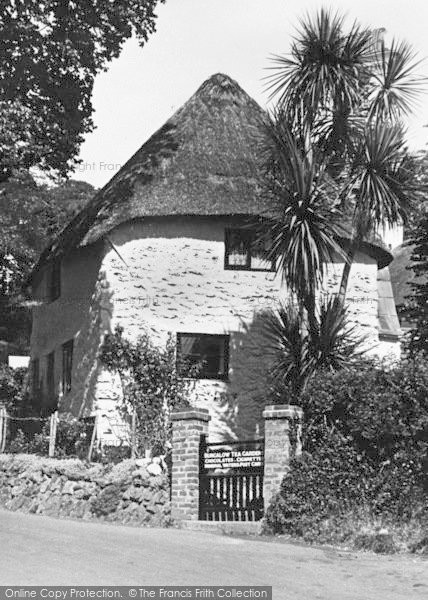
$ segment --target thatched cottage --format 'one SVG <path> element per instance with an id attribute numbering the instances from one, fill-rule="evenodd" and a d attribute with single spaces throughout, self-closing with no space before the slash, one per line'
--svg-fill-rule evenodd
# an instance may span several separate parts
<path id="1" fill-rule="evenodd" d="M 260 312 L 286 294 L 272 264 L 267 264 L 251 242 L 252 231 L 247 225 L 268 214 L 260 194 L 257 159 L 262 109 L 230 78 L 218 73 L 202 84 L 195 94 L 151 137 L 65 229 L 41 257 L 32 274 L 32 293 L 38 304 L 34 310 L 31 349 L 33 383 L 40 389 L 42 405 L 47 409 L 56 407 L 82 417 L 99 413 L 99 435 L 106 443 L 116 438 L 115 424 L 118 388 L 96 358 L 104 333 L 121 323 L 127 336 L 135 339 L 145 327 L 162 344 L 170 331 L 177 339 L 177 349 L 181 356 L 205 360 L 194 387 L 194 402 L 211 410 L 213 436 L 251 437 L 259 431 L 263 404 L 271 400 L 266 395 L 266 372 L 268 367 L 257 341 Z M 386 267 L 392 257 L 380 245 L 364 243 L 351 270 L 349 298 L 352 316 L 366 334 L 372 351 L 381 355 L 398 352 L 398 328 L 382 297 L 388 295 L 384 287 L 378 292 L 378 269 Z M 337 290 L 343 264 L 339 260 L 329 268 L 328 290 Z"/>

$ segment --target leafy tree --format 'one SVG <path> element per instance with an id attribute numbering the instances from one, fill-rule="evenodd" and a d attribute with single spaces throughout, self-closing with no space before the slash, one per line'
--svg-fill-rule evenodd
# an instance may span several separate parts
<path id="1" fill-rule="evenodd" d="M 130 423 L 133 417 L 136 421 L 135 432 L 135 440 L 130 441 L 137 453 L 148 449 L 165 454 L 170 433 L 169 417 L 174 407 L 187 407 L 190 382 L 179 378 L 176 367 L 175 346 L 170 336 L 164 348 L 156 346 L 147 333 L 142 334 L 134 344 L 123 336 L 123 327 L 117 326 L 114 333 L 106 335 L 98 357 L 108 370 L 119 375 L 122 391 L 121 413 L 126 422 Z"/>
<path id="2" fill-rule="evenodd" d="M 65 175 L 74 166 L 83 137 L 93 129 L 91 98 L 95 76 L 106 68 L 108 62 L 119 55 L 125 41 L 135 35 L 142 47 L 155 30 L 155 8 L 163 0 L 44 0 L 0 0 L 0 25 L 2 41 L 0 48 L 0 181 L 8 179 L 16 168 L 28 168 L 33 165 Z"/>
<path id="3" fill-rule="evenodd" d="M 25 368 L 13 369 L 5 364 L 0 364 L 0 402 L 5 403 L 8 413 L 13 415 L 20 414 L 22 411 L 23 406 L 26 401 L 26 395 L 25 386 L 27 375 L 27 369 Z"/>
<path id="4" fill-rule="evenodd" d="M 414 272 L 415 280 L 411 282 L 412 296 L 408 297 L 406 307 L 403 312 L 407 319 L 415 324 L 409 335 L 407 342 L 407 348 L 411 355 L 421 352 L 428 356 L 428 211 L 422 217 L 414 231 L 413 236 L 408 242 L 414 245 L 411 257 L 411 268 Z"/>
<path id="5" fill-rule="evenodd" d="M 34 179 L 28 172 L 20 171 L 1 185 L 0 192 L 0 225 L 2 232 L 0 243 L 0 338 L 17 344 L 25 352 L 28 346 L 31 317 L 28 309 L 23 304 L 25 299 L 22 288 L 23 284 L 39 254 L 72 217 L 93 195 L 95 191 L 93 187 L 87 183 L 70 180 L 58 186 L 52 187 L 37 184 Z"/>

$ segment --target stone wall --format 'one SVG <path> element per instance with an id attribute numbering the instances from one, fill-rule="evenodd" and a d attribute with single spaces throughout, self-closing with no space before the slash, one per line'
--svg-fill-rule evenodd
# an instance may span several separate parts
<path id="1" fill-rule="evenodd" d="M 0 458 L 0 506 L 12 510 L 59 517 L 77 518 L 86 520 L 99 519 L 124 523 L 132 523 L 144 526 L 166 526 L 171 524 L 168 479 L 159 462 L 155 459 L 151 462 L 146 460 L 124 461 L 114 466 L 107 466 L 93 463 L 89 465 L 76 459 L 61 460 L 49 459 L 32 455 L 12 455 L 2 454 Z"/>

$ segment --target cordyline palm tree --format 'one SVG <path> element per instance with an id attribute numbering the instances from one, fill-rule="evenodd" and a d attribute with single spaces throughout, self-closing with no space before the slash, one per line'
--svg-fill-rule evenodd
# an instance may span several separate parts
<path id="1" fill-rule="evenodd" d="M 323 335 L 329 348 L 338 348 L 327 340 L 331 333 L 320 322 L 327 323 L 335 331 L 345 326 L 344 311 L 350 268 L 363 239 L 380 228 L 405 220 L 408 208 L 419 191 L 413 182 L 412 160 L 406 152 L 403 128 L 399 120 L 412 109 L 422 81 L 414 75 L 414 54 L 408 45 L 393 41 L 389 48 L 385 46 L 381 31 L 372 31 L 355 24 L 346 32 L 343 18 L 322 9 L 314 19 L 305 19 L 288 55 L 274 57 L 273 73 L 268 78 L 268 87 L 278 103 L 266 127 L 266 178 L 268 190 L 278 209 L 272 228 L 272 258 L 277 258 L 280 271 L 299 308 L 292 326 L 283 322 L 282 338 L 289 333 L 288 356 L 295 358 L 294 369 L 301 369 L 302 382 L 318 362 L 310 357 L 309 346 Z M 321 288 L 326 264 L 335 253 L 344 256 L 345 262 L 338 298 L 325 311 L 316 305 L 316 297 Z M 300 319 L 300 339 L 296 337 L 296 318 Z M 301 368 L 303 359 L 308 367 Z"/>
<path id="2" fill-rule="evenodd" d="M 273 74 L 267 78 L 272 97 L 278 97 L 277 117 L 285 121 L 289 130 L 303 140 L 303 151 L 314 154 L 314 147 L 322 155 L 321 168 L 340 188 L 341 203 L 336 206 L 345 214 L 352 213 L 351 238 L 340 290 L 342 302 L 345 298 L 350 267 L 363 238 L 378 229 L 405 219 L 408 208 L 418 191 L 413 183 L 412 162 L 405 149 L 404 132 L 400 119 L 413 108 L 422 80 L 414 74 L 415 67 L 414 54 L 407 44 L 394 41 L 387 49 L 380 31 L 373 32 L 355 24 L 346 32 L 343 18 L 322 9 L 314 19 L 309 18 L 301 23 L 301 31 L 293 43 L 290 56 L 274 56 Z"/>
<path id="3" fill-rule="evenodd" d="M 317 328 L 315 297 L 322 284 L 324 265 L 331 260 L 334 254 L 343 252 L 337 241 L 340 232 L 339 219 L 340 215 L 332 200 L 337 194 L 337 187 L 325 172 L 325 168 L 316 149 L 308 151 L 302 138 L 294 134 L 289 124 L 281 113 L 275 113 L 266 126 L 266 180 L 271 198 L 277 209 L 277 217 L 273 222 L 270 233 L 271 239 L 269 255 L 270 259 L 278 260 L 278 268 L 289 290 L 294 296 L 301 310 L 305 310 L 309 327 Z"/>

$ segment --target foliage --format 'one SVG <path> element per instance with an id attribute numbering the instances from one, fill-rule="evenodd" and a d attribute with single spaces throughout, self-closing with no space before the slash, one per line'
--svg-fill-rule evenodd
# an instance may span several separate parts
<path id="1" fill-rule="evenodd" d="M 410 452 L 412 448 L 423 458 L 428 450 L 428 364 L 418 356 L 401 362 L 391 368 L 378 364 L 369 362 L 335 373 L 321 373 L 314 377 L 301 397 L 301 405 L 306 415 L 307 427 L 307 448 L 312 452 L 316 450 L 318 436 L 323 427 L 338 430 L 344 437 L 351 436 L 353 445 L 361 452 L 367 453 L 379 464 L 394 457 L 398 452 Z"/>
<path id="2" fill-rule="evenodd" d="M 411 355 L 419 352 L 425 354 L 425 361 L 428 354 L 428 212 L 425 212 L 420 219 L 414 231 L 409 243 L 414 245 L 411 256 L 412 266 L 416 279 L 411 283 L 412 295 L 406 299 L 406 306 L 403 312 L 405 317 L 415 325 L 408 336 L 406 347 Z"/>
<path id="3" fill-rule="evenodd" d="M 103 464 L 117 464 L 121 462 L 130 458 L 130 449 L 129 445 L 122 444 L 118 446 L 109 446 L 107 445 L 102 448 L 102 453 L 99 458 Z"/>
<path id="4" fill-rule="evenodd" d="M 27 351 L 31 321 L 31 317 L 22 289 L 31 268 L 39 254 L 72 217 L 93 195 L 95 191 L 93 187 L 87 183 L 72 180 L 53 187 L 38 184 L 28 172 L 21 171 L 0 186 L 0 222 L 2 233 L 0 244 L 0 338 L 15 343 L 23 351 Z"/>
<path id="5" fill-rule="evenodd" d="M 179 378 L 176 366 L 175 345 L 170 335 L 164 348 L 157 346 L 146 332 L 133 343 L 123 336 L 123 327 L 117 326 L 113 334 L 106 334 L 99 356 L 102 362 L 110 371 L 119 375 L 123 392 L 122 405 L 122 415 L 129 421 L 134 410 L 137 418 L 137 448 L 140 452 L 145 449 L 152 449 L 156 452 L 165 452 L 170 433 L 169 417 L 174 408 L 188 406 L 188 395 L 190 382 Z"/>
<path id="6" fill-rule="evenodd" d="M 4 364 L 0 364 L 0 402 L 4 402 L 7 410 L 9 414 L 18 414 L 26 400 L 25 386 L 28 370 L 25 368 L 14 369 Z"/>
<path id="7" fill-rule="evenodd" d="M 106 69 L 107 63 L 118 57 L 125 41 L 135 34 L 142 47 L 155 28 L 155 9 L 159 0 L 129 0 L 112 2 L 108 0 L 71 0 L 67 1 L 47 0 L 18 0 L 14 2 L 1 1 L 0 6 L 0 19 L 2 34 L 0 51 L 0 180 L 6 180 L 16 168 L 26 168 L 36 165 L 44 169 L 52 169 L 64 176 L 72 168 L 84 136 L 93 129 L 91 95 L 96 74 Z"/>
<path id="8" fill-rule="evenodd" d="M 338 234 L 334 227 L 338 210 L 350 227 L 338 237 L 350 238 L 340 289 L 342 304 L 345 300 L 351 264 L 363 239 L 381 227 L 405 220 L 410 205 L 421 197 L 422 188 L 415 176 L 415 160 L 409 156 L 405 146 L 402 119 L 412 108 L 424 81 L 415 74 L 417 63 L 410 45 L 393 40 L 388 47 L 379 31 L 372 31 L 355 24 L 348 28 L 342 17 L 322 9 L 314 17 L 305 19 L 292 45 L 290 56 L 275 56 L 272 75 L 268 79 L 268 87 L 278 103 L 268 137 L 271 158 L 267 161 L 267 184 L 269 193 L 279 201 L 275 243 L 281 252 L 280 267 L 291 290 L 296 291 L 296 281 L 305 281 L 306 288 L 310 290 L 309 304 L 314 304 L 314 290 L 322 279 L 323 266 Z M 281 145 L 288 145 L 287 138 L 293 138 L 303 160 L 316 162 L 316 179 L 309 177 L 310 169 L 290 154 L 290 166 L 286 165 Z M 283 172 L 283 184 L 272 189 L 272 182 L 278 174 L 278 164 Z M 331 201 L 319 207 L 320 189 L 329 192 Z M 300 297 L 308 311 L 309 322 L 314 311 L 308 305 L 308 298 Z M 286 193 L 286 169 L 290 183 Z M 300 187 L 306 192 L 303 198 Z"/>
<path id="9" fill-rule="evenodd" d="M 301 398 L 305 419 L 303 431 L 303 455 L 292 462 L 290 470 L 284 478 L 280 492 L 267 511 L 266 524 L 273 531 L 302 536 L 306 539 L 333 542 L 351 542 L 360 547 L 368 543 L 372 549 L 387 547 L 388 540 L 381 535 L 382 531 L 395 531 L 398 536 L 406 536 L 405 531 L 417 524 L 415 531 L 419 536 L 428 522 L 428 366 L 419 358 L 408 360 L 389 368 L 368 362 L 356 368 L 344 369 L 335 373 L 318 373 L 309 383 Z M 396 542 L 389 540 L 391 549 Z"/>
<path id="10" fill-rule="evenodd" d="M 275 394 L 281 403 L 288 396 L 292 404 L 299 397 L 312 377 L 320 370 L 336 371 L 356 363 L 361 357 L 362 352 L 361 347 L 362 339 L 348 321 L 347 311 L 337 297 L 327 297 L 322 299 L 315 315 L 315 320 L 308 329 L 302 313 L 297 304 L 290 301 L 281 305 L 278 309 L 269 311 L 264 314 L 263 327 L 268 346 L 267 352 L 272 361 L 271 377 Z"/>
<path id="11" fill-rule="evenodd" d="M 265 129 L 266 136 L 266 179 L 270 195 L 278 206 L 280 216 L 273 224 L 271 233 L 272 241 L 269 259 L 279 259 L 278 267 L 291 292 L 295 293 L 299 302 L 313 315 L 312 300 L 322 282 L 324 265 L 336 254 L 342 254 L 336 239 L 339 234 L 338 219 L 341 215 L 332 208 L 332 199 L 336 190 L 334 185 L 327 186 L 325 179 L 325 166 L 319 153 L 313 150 L 307 152 L 287 122 L 287 117 L 279 110 L 269 121 Z"/>
<path id="12" fill-rule="evenodd" d="M 13 454 L 36 454 L 44 456 L 47 456 L 49 447 L 49 426 L 42 427 L 41 431 L 37 432 L 31 431 L 32 432 L 25 431 L 18 423 L 18 427 L 14 427 L 13 436 L 11 440 L 7 442 L 6 451 Z"/>
<path id="13" fill-rule="evenodd" d="M 6 451 L 12 453 L 19 453 L 38 454 L 44 456 L 48 454 L 49 445 L 50 423 L 48 418 L 43 421 L 17 421 L 11 420 L 9 425 L 8 440 Z M 55 451 L 55 458 L 75 457 L 86 459 L 90 441 L 89 429 L 85 422 L 76 418 L 71 415 L 61 414 L 57 424 L 57 429 Z"/>

